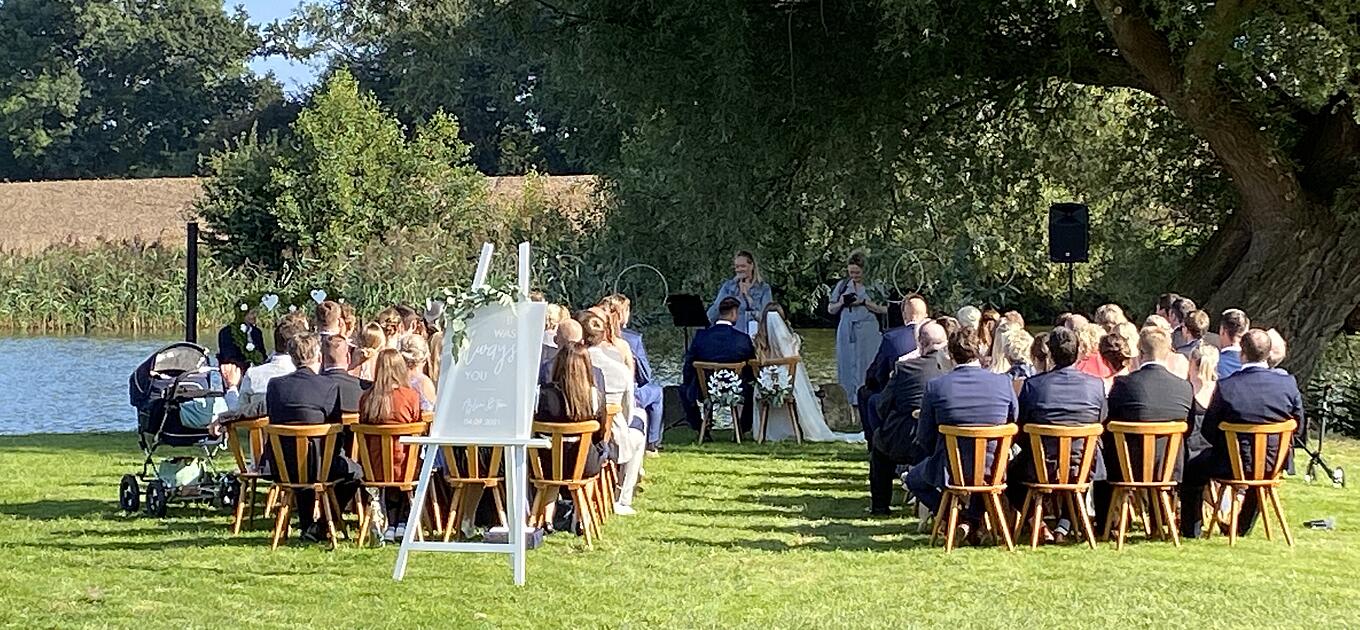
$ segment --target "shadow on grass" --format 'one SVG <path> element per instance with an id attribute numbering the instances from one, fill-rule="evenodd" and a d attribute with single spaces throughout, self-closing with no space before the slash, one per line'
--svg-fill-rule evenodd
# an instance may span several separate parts
<path id="1" fill-rule="evenodd" d="M 22 503 L 12 503 L 0 504 L 0 514 L 31 520 L 95 519 L 112 520 L 123 518 L 117 510 L 116 504 L 112 501 L 106 501 L 86 499 L 73 499 L 71 500 L 47 500 Z"/>
<path id="2" fill-rule="evenodd" d="M 10 454 L 25 451 L 33 453 L 51 454 L 74 451 L 105 456 L 126 455 L 129 459 L 140 462 L 142 458 L 135 434 L 131 432 L 98 432 L 93 433 L 59 434 L 35 434 L 0 436 L 0 450 Z"/>

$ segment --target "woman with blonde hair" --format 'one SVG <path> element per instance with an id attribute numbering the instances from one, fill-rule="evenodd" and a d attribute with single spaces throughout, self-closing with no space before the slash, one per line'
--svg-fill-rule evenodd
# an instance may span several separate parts
<path id="1" fill-rule="evenodd" d="M 1123 310 L 1119 305 L 1111 303 L 1100 306 L 1095 313 L 1095 323 L 1100 326 L 1108 333 L 1113 333 L 1120 324 L 1127 323 L 1128 320 Z M 1136 337 L 1133 344 L 1136 348 Z"/>
<path id="2" fill-rule="evenodd" d="M 1193 396 L 1188 421 L 1188 429 L 1185 440 L 1185 457 L 1188 461 L 1208 451 L 1210 444 L 1201 432 L 1204 416 L 1216 390 L 1218 376 L 1219 350 L 1208 343 L 1201 343 L 1191 351 L 1189 359 L 1189 380 L 1192 387 Z"/>
<path id="3" fill-rule="evenodd" d="M 618 448 L 618 462 L 623 472 L 615 512 L 622 515 L 633 515 L 632 501 L 641 468 L 646 446 L 646 435 L 642 426 L 635 426 L 632 421 L 634 402 L 635 375 L 630 352 L 627 363 L 617 347 L 608 340 L 608 314 L 601 307 L 594 307 L 581 312 L 578 318 L 583 330 L 583 343 L 587 349 L 591 364 L 602 373 L 606 403 L 619 406 L 620 411 L 610 418 L 613 441 Z"/>
<path id="4" fill-rule="evenodd" d="M 430 354 L 429 346 L 424 338 L 419 335 L 411 334 L 401 338 L 399 344 L 399 352 L 407 367 L 407 384 L 420 395 L 420 406 L 422 411 L 433 411 L 436 399 L 436 390 L 434 382 L 425 372 Z"/>
<path id="5" fill-rule="evenodd" d="M 1035 366 L 1031 364 L 1032 348 L 1036 340 L 1025 329 L 1012 327 L 1007 329 L 1002 337 L 1002 345 L 1005 361 L 1010 365 L 1005 373 L 1009 375 L 1013 381 L 1026 379 L 1035 374 Z"/>
<path id="6" fill-rule="evenodd" d="M 375 358 L 375 367 L 372 386 L 361 396 L 359 404 L 359 423 L 364 424 L 407 424 L 421 421 L 420 394 L 407 384 L 407 366 L 401 354 L 397 350 L 383 349 Z M 405 525 L 410 507 L 409 499 L 404 492 L 390 491 L 385 493 L 384 501 L 387 512 L 387 522 L 393 524 L 387 528 L 383 536 L 385 541 L 391 542 L 405 534 Z M 406 449 L 396 448 L 392 454 L 392 475 L 394 480 L 401 480 L 404 474 L 406 459 Z M 370 453 L 380 453 L 382 448 L 380 435 L 367 437 L 367 447 Z"/>
<path id="7" fill-rule="evenodd" d="M 1086 323 L 1078 326 L 1075 331 L 1078 343 L 1078 360 L 1075 366 L 1077 370 L 1104 380 L 1110 379 L 1114 374 L 1110 367 L 1102 358 L 1100 351 L 1101 339 L 1106 336 L 1103 328 L 1097 324 Z"/>
<path id="8" fill-rule="evenodd" d="M 1133 365 L 1137 364 L 1139 358 L 1138 353 L 1139 332 L 1137 327 L 1131 322 L 1125 321 L 1116 325 L 1114 330 L 1110 332 L 1123 338 L 1133 354 Z M 1130 369 L 1133 369 L 1132 364 Z"/>
<path id="9" fill-rule="evenodd" d="M 382 328 L 376 323 L 368 323 L 358 335 L 358 347 L 352 355 L 353 361 L 349 373 L 364 381 L 370 381 L 374 379 L 375 364 L 380 352 L 386 348 L 387 340 Z"/>
<path id="10" fill-rule="evenodd" d="M 595 308 L 599 310 L 606 324 L 605 333 L 605 340 L 618 351 L 621 357 L 627 365 L 635 366 L 634 358 L 632 350 L 623 336 L 622 331 L 624 319 L 630 307 L 627 298 L 619 294 L 612 294 L 602 299 Z"/>
<path id="11" fill-rule="evenodd" d="M 398 349 L 400 341 L 400 337 L 404 331 L 402 328 L 402 317 L 399 311 L 394 307 L 388 307 L 378 313 L 375 319 L 375 323 L 381 328 L 385 338 L 385 348 Z"/>
<path id="12" fill-rule="evenodd" d="M 989 347 L 987 348 L 985 366 L 988 371 L 997 374 L 1004 374 L 1010 371 L 1010 362 L 1006 355 L 1005 348 L 1007 343 L 1006 338 L 1011 329 L 1011 323 L 1006 320 L 1001 320 L 997 325 Z"/>
<path id="13" fill-rule="evenodd" d="M 758 264 L 753 254 L 742 249 L 733 256 L 733 275 L 721 285 L 707 312 L 708 318 L 711 323 L 717 322 L 719 315 L 718 306 L 727 296 L 736 299 L 740 304 L 737 321 L 733 324 L 741 331 L 753 336 L 757 316 L 772 299 L 772 290 L 769 284 L 764 281 Z"/>

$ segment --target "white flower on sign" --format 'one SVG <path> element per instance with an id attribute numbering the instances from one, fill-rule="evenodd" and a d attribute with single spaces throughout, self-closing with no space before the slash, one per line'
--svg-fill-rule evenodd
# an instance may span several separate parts
<path id="1" fill-rule="evenodd" d="M 326 300 L 327 294 L 324 290 L 320 289 L 315 289 L 310 292 L 310 296 L 318 305 Z"/>
<path id="2" fill-rule="evenodd" d="M 261 305 L 265 307 L 268 311 L 272 312 L 279 302 L 279 296 L 275 294 L 266 294 L 261 299 Z"/>

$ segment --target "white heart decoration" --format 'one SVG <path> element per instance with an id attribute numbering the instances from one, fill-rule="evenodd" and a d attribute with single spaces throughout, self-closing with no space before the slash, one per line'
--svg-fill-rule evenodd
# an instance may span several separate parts
<path id="1" fill-rule="evenodd" d="M 240 330 L 244 333 L 249 333 L 249 327 L 247 324 L 243 323 L 240 326 Z"/>
<path id="2" fill-rule="evenodd" d="M 266 294 L 261 299 L 261 305 L 265 307 L 268 310 L 272 312 L 279 303 L 279 296 L 275 294 Z"/>
<path id="3" fill-rule="evenodd" d="M 310 296 L 316 303 L 320 304 L 326 300 L 327 294 L 324 290 L 320 289 L 315 289 L 310 292 Z"/>

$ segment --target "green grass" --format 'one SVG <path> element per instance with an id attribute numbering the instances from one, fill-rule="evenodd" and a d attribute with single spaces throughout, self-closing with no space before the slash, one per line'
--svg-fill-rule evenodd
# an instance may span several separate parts
<path id="1" fill-rule="evenodd" d="M 127 434 L 0 437 L 0 624 L 24 627 L 190 627 L 256 625 L 296 627 L 745 627 L 1056 626 L 1331 627 L 1354 622 L 1360 593 L 1360 536 L 1349 525 L 1360 521 L 1353 491 L 1289 481 L 1283 495 L 1299 545 L 1293 550 L 1255 534 L 1230 551 L 1224 538 L 1190 542 L 1182 549 L 1137 538 L 1125 550 L 1054 547 L 1008 553 L 994 548 L 964 548 L 949 556 L 926 545 L 912 518 L 866 519 L 865 465 L 862 445 L 677 445 L 647 463 L 648 485 L 637 503 L 641 515 L 610 520 L 594 550 L 562 533 L 528 556 L 528 586 L 513 588 L 504 557 L 460 554 L 414 554 L 404 583 L 390 580 L 396 550 L 295 544 L 270 553 L 263 530 L 230 536 L 225 516 L 200 508 L 173 508 L 167 520 L 123 516 L 114 505 L 118 478 L 139 464 L 133 437 Z M 1360 467 L 1360 442 L 1338 442 L 1331 450 L 1335 463 Z M 1300 526 L 1305 519 L 1337 516 L 1339 531 L 1309 531 Z"/>

